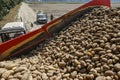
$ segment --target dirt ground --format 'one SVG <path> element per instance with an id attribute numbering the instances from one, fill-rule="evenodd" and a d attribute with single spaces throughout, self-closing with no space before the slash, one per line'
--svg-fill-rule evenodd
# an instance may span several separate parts
<path id="1" fill-rule="evenodd" d="M 29 5 L 36 13 L 40 11 L 44 11 L 43 12 L 48 14 L 49 17 L 52 13 L 53 14 L 55 18 L 56 18 L 74 9 L 84 4 L 29 4 Z M 111 5 L 113 8 L 116 7 L 120 7 L 120 3 L 113 3 L 115 4 L 111 4 Z"/>
<path id="2" fill-rule="evenodd" d="M 29 5 L 36 13 L 40 11 L 42 11 L 48 15 L 48 18 L 52 13 L 54 16 L 54 18 L 56 18 L 68 12 L 69 11 L 70 11 L 82 5 L 83 4 L 29 4 Z"/>
<path id="3" fill-rule="evenodd" d="M 120 7 L 120 2 L 118 3 L 112 3 L 111 6 L 112 8 L 119 7 Z"/>

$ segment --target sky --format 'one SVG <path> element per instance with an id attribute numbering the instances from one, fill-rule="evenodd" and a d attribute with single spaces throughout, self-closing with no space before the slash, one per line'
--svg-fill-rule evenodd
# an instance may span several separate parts
<path id="1" fill-rule="evenodd" d="M 111 2 L 120 2 L 120 0 L 111 0 Z"/>
<path id="2" fill-rule="evenodd" d="M 91 0 L 27 0 L 30 1 L 42 1 L 45 2 L 43 1 L 48 2 L 87 2 Z M 111 2 L 120 2 L 120 0 L 111 0 Z"/>

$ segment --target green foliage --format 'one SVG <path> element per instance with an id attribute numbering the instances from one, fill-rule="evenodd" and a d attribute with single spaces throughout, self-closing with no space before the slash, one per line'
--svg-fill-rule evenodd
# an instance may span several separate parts
<path id="1" fill-rule="evenodd" d="M 14 7 L 14 6 L 18 4 L 23 0 L 0 0 L 0 20 L 8 13 L 10 9 Z"/>

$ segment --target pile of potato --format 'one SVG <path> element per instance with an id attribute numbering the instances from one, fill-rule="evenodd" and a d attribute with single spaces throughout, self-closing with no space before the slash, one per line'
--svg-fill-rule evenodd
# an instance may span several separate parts
<path id="1" fill-rule="evenodd" d="M 120 9 L 109 9 L 101 7 L 93 9 L 90 13 L 84 15 L 83 17 L 76 21 L 71 23 L 68 27 L 69 28 L 65 29 L 51 38 L 45 41 L 44 43 L 40 44 L 38 48 L 27 55 L 23 55 L 19 58 L 16 58 L 0 62 L 0 80 L 119 80 L 120 78 L 120 26 Z"/>

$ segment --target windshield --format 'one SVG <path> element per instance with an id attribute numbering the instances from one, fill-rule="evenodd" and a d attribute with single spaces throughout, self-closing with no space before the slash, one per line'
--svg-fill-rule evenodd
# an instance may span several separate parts
<path id="1" fill-rule="evenodd" d="M 4 42 L 14 38 L 19 36 L 25 34 L 24 32 L 20 31 L 16 32 L 6 33 L 1 33 L 1 37 L 0 35 L 1 39 L 1 42 Z"/>
<path id="2" fill-rule="evenodd" d="M 37 18 L 46 18 L 46 15 L 37 15 Z"/>

